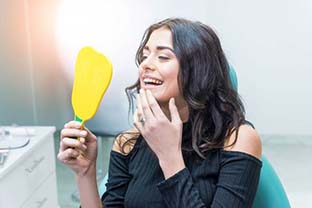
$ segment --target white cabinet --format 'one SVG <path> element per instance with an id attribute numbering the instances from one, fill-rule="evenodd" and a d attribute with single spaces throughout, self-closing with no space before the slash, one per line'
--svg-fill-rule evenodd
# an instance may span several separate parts
<path id="1" fill-rule="evenodd" d="M 22 207 L 29 208 L 54 208 L 58 207 L 57 198 L 56 178 L 55 167 L 55 161 L 54 138 L 53 134 L 55 131 L 55 127 L 24 127 L 27 128 L 32 128 L 34 131 L 34 136 L 31 136 L 29 144 L 22 148 L 14 150 L 10 150 L 6 163 L 0 169 L 0 208 L 18 208 Z"/>

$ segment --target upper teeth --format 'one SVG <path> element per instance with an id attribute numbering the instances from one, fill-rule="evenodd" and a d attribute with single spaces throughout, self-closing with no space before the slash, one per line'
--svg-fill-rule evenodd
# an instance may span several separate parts
<path id="1" fill-rule="evenodd" d="M 162 84 L 162 81 L 150 78 L 145 78 L 143 81 L 146 83 L 153 83 L 158 84 Z"/>

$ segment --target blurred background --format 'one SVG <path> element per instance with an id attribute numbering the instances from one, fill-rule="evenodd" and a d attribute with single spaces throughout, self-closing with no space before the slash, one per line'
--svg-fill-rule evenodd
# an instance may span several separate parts
<path id="1" fill-rule="evenodd" d="M 80 48 L 89 45 L 108 56 L 113 64 L 114 72 L 111 84 L 104 97 L 98 112 L 92 121 L 87 122 L 87 126 L 103 138 L 103 146 L 107 148 L 106 141 L 111 141 L 113 135 L 131 126 L 131 116 L 128 120 L 128 102 L 123 89 L 136 81 L 138 73 L 134 60 L 135 53 L 145 30 L 149 25 L 168 17 L 182 17 L 203 22 L 213 27 L 219 36 L 228 59 L 235 69 L 238 77 L 239 92 L 245 105 L 248 119 L 253 122 L 262 137 L 265 152 L 281 177 L 293 207 L 309 207 L 312 193 L 307 187 L 312 187 L 311 177 L 312 171 L 311 163 L 308 159 L 312 150 L 312 130 L 311 125 L 312 107 L 312 1 L 306 0 L 292 1 L 288 0 L 264 1 L 230 0 L 154 0 L 150 1 L 136 0 L 131 1 L 119 0 L 109 1 L 95 0 L 0 0 L 0 125 L 20 125 L 55 126 L 59 131 L 66 122 L 73 119 L 71 104 L 71 91 L 76 57 Z M 71 196 L 60 195 L 60 207 L 71 207 Z M 71 174 L 58 172 L 58 180 L 63 180 L 66 174 Z M 102 158 L 100 163 L 107 163 L 107 155 Z M 67 184 L 74 190 L 74 180 Z M 63 166 L 57 164 L 58 169 Z M 59 190 L 64 190 L 59 186 Z"/>

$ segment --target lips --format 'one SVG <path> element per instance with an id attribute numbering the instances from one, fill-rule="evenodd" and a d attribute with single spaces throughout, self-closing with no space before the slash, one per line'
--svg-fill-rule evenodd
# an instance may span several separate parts
<path id="1" fill-rule="evenodd" d="M 142 77 L 144 78 L 142 79 L 145 85 L 159 85 L 163 84 L 163 81 L 159 79 L 149 76 L 144 76 L 146 77 Z"/>

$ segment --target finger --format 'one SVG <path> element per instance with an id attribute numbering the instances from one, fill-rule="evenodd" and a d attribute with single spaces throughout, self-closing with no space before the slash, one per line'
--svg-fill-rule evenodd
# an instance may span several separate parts
<path id="1" fill-rule="evenodd" d="M 155 118 L 154 117 L 154 116 L 151 110 L 148 102 L 147 99 L 145 90 L 141 89 L 140 90 L 140 96 L 141 102 L 143 113 L 143 115 L 146 120 L 146 121 L 150 121 Z"/>
<path id="2" fill-rule="evenodd" d="M 136 110 L 133 116 L 133 119 L 134 125 L 139 132 L 142 132 L 143 130 L 143 124 L 139 121 L 140 117 L 138 115 L 138 110 Z"/>
<path id="3" fill-rule="evenodd" d="M 150 90 L 147 90 L 146 92 L 146 96 L 150 107 L 153 113 L 156 118 L 160 118 L 167 119 L 165 115 L 161 109 L 158 103 L 155 98 L 152 94 Z"/>
<path id="4" fill-rule="evenodd" d="M 67 160 L 63 160 L 62 162 L 67 165 L 73 165 L 77 164 L 77 158 L 71 158 Z"/>
<path id="5" fill-rule="evenodd" d="M 133 120 L 134 122 L 138 122 L 139 121 L 138 110 L 139 109 L 136 109 L 133 115 Z"/>
<path id="6" fill-rule="evenodd" d="M 90 140 L 96 140 L 96 136 L 86 127 L 84 125 L 84 129 L 87 133 L 86 137 Z"/>
<path id="7" fill-rule="evenodd" d="M 78 149 L 82 151 L 86 151 L 87 147 L 86 145 L 82 143 L 78 140 L 69 138 L 65 138 L 61 140 L 60 145 L 60 151 L 64 151 L 69 148 L 74 148 Z"/>
<path id="8" fill-rule="evenodd" d="M 171 116 L 171 122 L 173 123 L 177 123 L 175 124 L 181 123 L 181 119 L 177 108 L 175 104 L 174 98 L 171 98 L 169 101 L 169 108 Z"/>
<path id="9" fill-rule="evenodd" d="M 86 137 L 88 133 L 86 130 L 75 129 L 71 128 L 65 128 L 61 130 L 61 139 L 65 138 L 66 137 L 70 137 L 74 138 L 81 137 Z"/>
<path id="10" fill-rule="evenodd" d="M 144 117 L 142 107 L 141 100 L 140 96 L 141 98 L 140 94 L 137 94 L 137 104 L 136 115 L 138 119 L 139 122 L 140 118 Z"/>
<path id="11" fill-rule="evenodd" d="M 80 122 L 72 120 L 72 121 L 69 122 L 64 125 L 64 128 L 74 128 L 78 129 L 82 128 L 82 124 Z"/>
<path id="12" fill-rule="evenodd" d="M 97 140 L 96 136 L 87 128 L 85 126 L 81 127 L 83 128 L 83 131 L 85 131 L 85 135 L 83 137 L 79 137 L 78 139 L 81 143 L 85 143 L 94 142 Z"/>
<path id="13" fill-rule="evenodd" d="M 66 161 L 73 159 L 71 158 L 76 158 L 78 157 L 80 153 L 76 150 L 71 148 L 69 148 L 64 151 L 58 154 L 58 159 L 63 162 Z"/>
<path id="14" fill-rule="evenodd" d="M 59 150 L 60 154 L 61 153 L 67 150 L 68 149 L 74 149 L 79 152 L 82 153 L 86 153 L 87 151 L 87 146 L 83 144 L 80 146 L 73 147 L 72 145 L 69 145 L 63 142 L 61 142 Z"/>
<path id="15" fill-rule="evenodd" d="M 79 137 L 79 139 L 78 139 L 81 143 L 85 144 L 86 140 L 84 137 Z"/>

